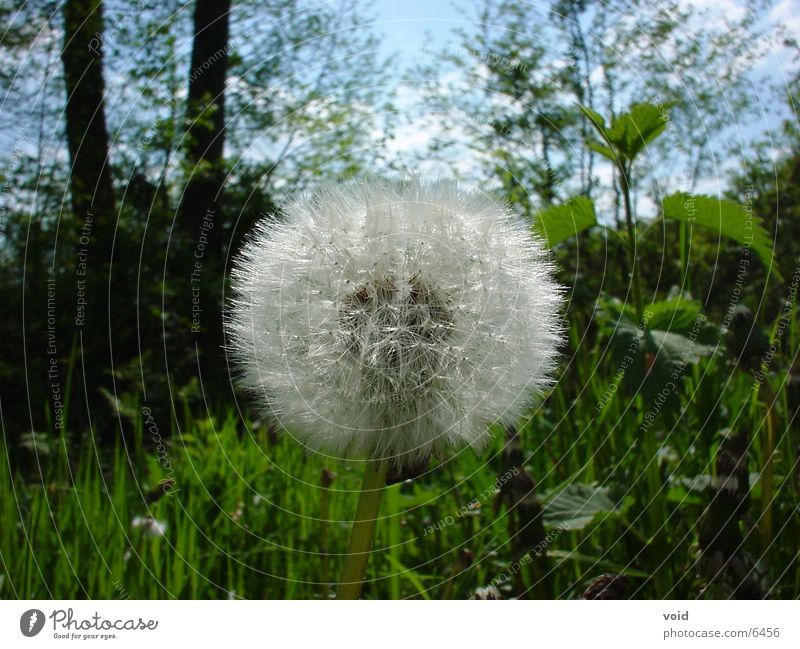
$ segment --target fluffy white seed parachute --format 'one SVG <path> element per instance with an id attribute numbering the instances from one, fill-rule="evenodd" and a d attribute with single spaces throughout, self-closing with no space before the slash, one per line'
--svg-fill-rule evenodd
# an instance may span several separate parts
<path id="1" fill-rule="evenodd" d="M 391 458 L 397 467 L 408 466 L 468 445 L 478 450 L 489 440 L 488 423 L 513 424 L 550 383 L 561 335 L 559 310 L 563 293 L 553 279 L 547 254 L 525 225 L 504 206 L 480 192 L 469 191 L 450 181 L 427 183 L 415 180 L 396 182 L 370 180 L 326 188 L 290 203 L 281 218 L 262 221 L 236 260 L 232 276 L 233 297 L 227 316 L 228 351 L 238 368 L 241 385 L 250 390 L 280 424 L 310 448 L 340 457 Z"/>

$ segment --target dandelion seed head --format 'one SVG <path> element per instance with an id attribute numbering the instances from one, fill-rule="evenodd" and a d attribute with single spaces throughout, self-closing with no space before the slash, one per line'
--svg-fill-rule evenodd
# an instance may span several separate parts
<path id="1" fill-rule="evenodd" d="M 550 384 L 561 336 L 559 309 L 563 292 L 553 279 L 549 257 L 529 229 L 502 204 L 480 192 L 469 191 L 450 181 L 428 183 L 413 179 L 404 183 L 373 180 L 327 187 L 293 201 L 284 211 L 283 219 L 261 222 L 235 261 L 232 277 L 233 298 L 226 319 L 227 345 L 241 384 L 290 432 L 310 448 L 340 457 L 392 458 L 398 466 L 408 465 L 467 446 L 480 450 L 489 439 L 488 423 L 514 423 Z"/>

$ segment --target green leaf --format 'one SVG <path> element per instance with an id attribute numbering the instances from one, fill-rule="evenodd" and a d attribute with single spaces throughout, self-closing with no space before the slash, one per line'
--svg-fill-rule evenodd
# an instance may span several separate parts
<path id="1" fill-rule="evenodd" d="M 713 355 L 715 348 L 716 330 L 703 315 L 697 301 L 679 298 L 651 303 L 645 309 L 646 329 L 638 328 L 632 308 L 616 300 L 603 300 L 598 316 L 602 329 L 611 339 L 611 352 L 618 367 L 624 369 L 624 380 L 630 389 L 641 392 L 646 400 L 650 401 L 660 396 L 666 409 L 678 404 L 677 388 L 686 376 L 687 365 L 699 362 L 701 358 Z M 661 391 L 667 388 L 666 396 Z"/>
<path id="2" fill-rule="evenodd" d="M 735 202 L 704 195 L 691 195 L 682 191 L 662 199 L 662 214 L 665 219 L 685 222 L 691 226 L 699 226 L 716 232 L 739 243 L 743 246 L 752 249 L 765 265 L 780 279 L 777 267 L 773 262 L 772 243 L 768 234 L 761 224 L 761 219 L 755 216 L 744 206 Z"/>
<path id="3" fill-rule="evenodd" d="M 590 227 L 596 225 L 597 221 L 593 202 L 589 198 L 582 196 L 570 198 L 563 204 L 548 208 L 538 213 L 534 226 L 535 230 L 547 241 L 547 245 L 551 248 L 569 238 Z"/>
<path id="4" fill-rule="evenodd" d="M 606 127 L 604 118 L 600 114 L 585 106 L 579 104 L 578 106 L 580 110 L 589 120 L 605 140 Z"/>
<path id="5" fill-rule="evenodd" d="M 668 115 L 665 111 L 665 108 L 646 103 L 632 104 L 629 111 L 619 116 L 613 120 L 611 128 L 606 131 L 607 137 L 628 160 L 633 160 L 639 152 L 665 130 L 668 123 Z"/>
<path id="6" fill-rule="evenodd" d="M 692 343 L 691 339 L 681 333 L 654 329 L 648 331 L 646 348 L 654 355 L 658 355 L 658 359 L 654 360 L 654 365 L 661 367 L 659 360 L 663 361 L 663 365 L 667 365 L 672 369 L 681 369 L 683 365 L 690 363 L 698 363 L 701 358 L 709 356 L 713 354 L 715 346 L 696 341 Z"/>
<path id="7" fill-rule="evenodd" d="M 629 111 L 614 118 L 610 126 L 606 126 L 605 121 L 598 113 L 584 106 L 578 106 L 581 111 L 589 120 L 605 142 L 589 142 L 588 147 L 616 163 L 620 158 L 631 162 L 643 148 L 657 137 L 666 129 L 669 119 L 667 111 L 674 103 L 655 105 L 647 103 L 636 103 L 631 105 Z"/>
<path id="8" fill-rule="evenodd" d="M 693 329 L 697 329 L 697 322 L 706 320 L 701 316 L 702 308 L 700 302 L 686 297 L 676 297 L 665 300 L 656 301 L 646 305 L 643 314 L 648 330 L 662 330 L 674 333 L 689 334 Z M 606 322 L 612 329 L 618 326 L 620 318 L 624 318 L 629 321 L 631 326 L 635 326 L 635 312 L 631 304 L 623 304 L 620 300 L 606 298 L 601 301 L 601 314 Z"/>
<path id="9" fill-rule="evenodd" d="M 647 328 L 653 330 L 663 330 L 678 333 L 688 334 L 701 316 L 702 308 L 699 301 L 680 297 L 676 297 L 671 299 L 654 302 L 646 306 L 644 315 L 647 320 Z"/>
<path id="10" fill-rule="evenodd" d="M 615 163 L 617 162 L 618 158 L 617 154 L 613 150 L 607 146 L 598 142 L 592 141 L 586 143 L 588 147 L 598 153 Z"/>
<path id="11" fill-rule="evenodd" d="M 608 495 L 608 487 L 596 487 L 581 483 L 574 483 L 546 498 L 543 508 L 543 516 L 545 525 L 549 527 L 558 527 L 568 530 L 578 530 L 590 525 L 599 515 L 617 512 L 618 508 Z"/>
<path id="12" fill-rule="evenodd" d="M 611 148 L 607 145 L 609 141 L 604 118 L 598 113 L 585 106 L 578 104 L 579 109 L 594 127 L 601 137 L 602 142 L 590 141 L 587 144 L 588 147 L 612 161 L 616 163 L 618 160 L 618 154 Z"/>

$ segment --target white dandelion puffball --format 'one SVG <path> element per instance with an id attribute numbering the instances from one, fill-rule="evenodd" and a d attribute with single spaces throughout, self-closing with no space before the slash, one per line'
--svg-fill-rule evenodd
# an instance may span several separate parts
<path id="1" fill-rule="evenodd" d="M 235 262 L 232 277 L 233 296 L 226 320 L 229 353 L 240 370 L 240 381 L 290 433 L 312 449 L 342 457 L 391 458 L 397 466 L 410 465 L 468 445 L 479 450 L 489 439 L 488 423 L 513 424 L 550 383 L 561 335 L 559 310 L 563 293 L 551 276 L 552 267 L 545 250 L 533 237 L 530 228 L 496 200 L 448 181 L 428 183 L 414 179 L 396 182 L 373 180 L 328 187 L 290 203 L 281 218 L 261 222 Z"/>

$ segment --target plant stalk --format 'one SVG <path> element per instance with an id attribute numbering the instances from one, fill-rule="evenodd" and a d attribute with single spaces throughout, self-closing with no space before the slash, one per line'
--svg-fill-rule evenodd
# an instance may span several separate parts
<path id="1" fill-rule="evenodd" d="M 775 399 L 769 386 L 765 385 L 762 389 L 765 404 L 767 409 L 765 425 L 762 431 L 762 445 L 763 465 L 761 479 L 761 515 L 758 523 L 761 554 L 765 557 L 774 540 L 773 533 L 773 518 L 774 482 L 774 458 L 776 446 L 775 426 L 773 408 Z"/>
<path id="2" fill-rule="evenodd" d="M 628 179 L 628 172 L 623 163 L 619 163 L 620 177 L 620 184 L 623 194 L 627 234 L 628 234 L 628 258 L 631 276 L 634 307 L 636 312 L 638 326 L 642 326 L 643 310 L 643 303 L 639 270 L 636 230 L 634 219 Z"/>
<path id="3" fill-rule="evenodd" d="M 671 588 L 667 573 L 668 563 L 662 559 L 669 554 L 666 535 L 668 522 L 664 506 L 661 473 L 657 451 L 657 441 L 655 437 L 655 432 L 652 428 L 644 432 L 645 461 L 647 461 L 646 480 L 648 487 L 648 501 L 645 506 L 649 527 L 650 536 L 648 543 L 651 547 L 650 553 L 653 558 L 652 573 L 658 597 L 666 598 L 670 596 Z"/>
<path id="4" fill-rule="evenodd" d="M 367 461 L 359 499 L 337 593 L 336 599 L 359 599 L 361 592 L 371 549 L 382 496 L 385 486 L 388 469 L 388 461 Z"/>
<path id="5" fill-rule="evenodd" d="M 329 582 L 329 545 L 330 491 L 329 487 L 334 475 L 326 469 L 324 469 L 321 478 L 321 496 L 320 509 L 321 529 L 320 544 L 321 566 L 321 587 L 323 596 L 327 599 L 329 597 L 331 584 Z"/>
<path id="6" fill-rule="evenodd" d="M 681 278 L 681 290 L 687 293 L 691 291 L 691 286 L 689 276 L 689 271 L 688 228 L 686 222 L 680 221 L 678 225 L 679 231 L 679 243 Z"/>

